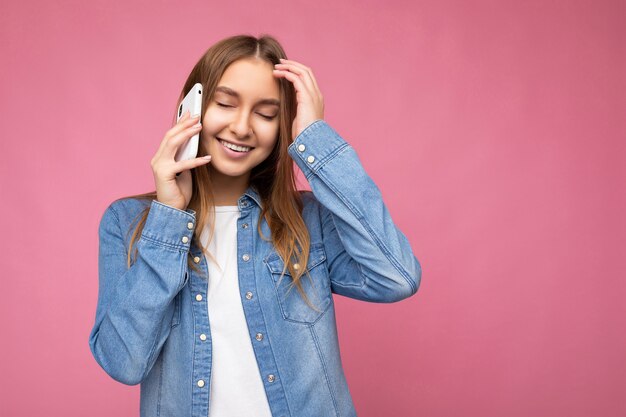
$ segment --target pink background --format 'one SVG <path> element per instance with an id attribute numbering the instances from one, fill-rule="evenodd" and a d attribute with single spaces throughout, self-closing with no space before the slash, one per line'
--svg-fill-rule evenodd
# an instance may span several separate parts
<path id="1" fill-rule="evenodd" d="M 423 266 L 423 283 L 417 295 L 397 304 L 373 304 L 335 296 L 343 362 L 359 416 L 620 416 L 626 414 L 626 243 L 625 2 L 621 1 L 356 1 L 183 2 L 127 1 L 5 2 L 0 6 L 2 139 L 0 157 L 1 215 L 0 376 L 0 416 L 138 416 L 139 386 L 126 386 L 111 379 L 94 361 L 87 345 L 97 303 L 97 227 L 104 209 L 114 198 L 155 188 L 149 162 L 169 126 L 179 89 L 192 65 L 213 42 L 235 33 L 273 34 L 282 42 L 290 58 L 312 67 L 324 96 L 327 122 L 355 147 L 365 167 L 380 188 L 396 223 L 406 234 Z"/>

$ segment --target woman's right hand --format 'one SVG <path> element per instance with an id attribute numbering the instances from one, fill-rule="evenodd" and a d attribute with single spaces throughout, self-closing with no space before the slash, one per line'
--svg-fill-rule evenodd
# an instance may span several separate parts
<path id="1" fill-rule="evenodd" d="M 210 156 L 179 161 L 175 161 L 176 152 L 183 143 L 201 130 L 198 116 L 191 118 L 188 111 L 172 128 L 168 130 L 151 162 L 157 193 L 157 200 L 162 203 L 181 210 L 185 210 L 192 196 L 192 179 L 190 169 L 210 162 Z"/>

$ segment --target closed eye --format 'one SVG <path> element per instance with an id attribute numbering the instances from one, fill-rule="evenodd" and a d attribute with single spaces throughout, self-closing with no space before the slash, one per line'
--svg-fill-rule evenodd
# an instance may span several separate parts
<path id="1" fill-rule="evenodd" d="M 277 116 L 270 116 L 264 115 L 260 113 L 256 113 L 260 116 L 267 120 L 272 120 Z M 217 102 L 217 104 L 218 106 L 228 108 L 233 107 L 235 106 L 232 106 Z"/>

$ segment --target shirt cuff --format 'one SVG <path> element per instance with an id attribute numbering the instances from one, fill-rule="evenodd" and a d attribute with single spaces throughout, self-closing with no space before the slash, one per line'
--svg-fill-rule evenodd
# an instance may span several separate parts
<path id="1" fill-rule="evenodd" d="M 326 163 L 339 153 L 340 150 L 350 145 L 323 119 L 318 119 L 306 127 L 294 140 L 288 147 L 288 152 L 305 175 L 307 179 L 316 172 Z"/>
<path id="2" fill-rule="evenodd" d="M 162 245 L 183 250 L 189 250 L 193 236 L 196 223 L 195 216 L 196 212 L 191 209 L 181 210 L 162 203 L 156 200 L 152 200 L 151 205 L 142 233 L 142 238 L 150 240 Z"/>

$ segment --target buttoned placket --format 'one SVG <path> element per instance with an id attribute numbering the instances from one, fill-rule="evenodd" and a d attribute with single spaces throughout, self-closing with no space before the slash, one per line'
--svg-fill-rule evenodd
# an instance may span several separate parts
<path id="1" fill-rule="evenodd" d="M 201 277 L 192 272 L 189 282 L 189 286 L 192 296 L 192 304 L 194 323 L 194 357 L 192 367 L 192 379 L 194 383 L 192 395 L 192 416 L 204 416 L 208 415 L 208 406 L 210 390 L 212 354 L 212 342 L 210 336 L 210 326 L 206 301 L 208 286 L 207 288 L 208 267 L 204 259 L 204 255 L 194 246 L 193 261 L 197 265 L 201 271 Z M 193 225 L 190 221 L 187 226 L 189 229 L 193 229 Z"/>
<path id="2" fill-rule="evenodd" d="M 244 195 L 238 200 L 241 213 L 237 222 L 238 226 L 237 231 L 238 274 L 243 307 L 252 340 L 260 373 L 263 377 L 268 399 L 272 412 L 282 416 L 288 413 L 288 407 L 286 401 L 284 389 L 278 377 L 278 371 L 273 353 L 266 336 L 266 325 L 261 311 L 260 300 L 254 295 L 257 291 L 255 277 L 255 261 L 253 252 L 254 244 L 254 234 L 256 226 L 252 217 L 258 213 L 251 204 L 250 196 Z"/>
<path id="3" fill-rule="evenodd" d="M 255 211 L 249 201 L 250 197 L 245 195 L 239 199 L 240 216 L 237 221 L 237 246 L 239 283 L 244 311 L 256 353 L 258 366 L 266 386 L 266 391 L 272 412 L 282 416 L 288 414 L 288 407 L 283 386 L 280 381 L 275 359 L 266 336 L 266 326 L 259 302 L 258 297 L 255 297 L 256 289 L 254 265 L 253 240 L 254 226 L 252 216 Z M 190 274 L 189 286 L 192 296 L 192 305 L 194 321 L 194 358 L 192 368 L 192 376 L 194 383 L 192 399 L 192 416 L 207 416 L 210 390 L 212 355 L 212 344 L 206 299 L 208 287 L 206 279 L 208 266 L 202 253 L 194 247 L 192 253 L 192 260 L 201 269 L 201 277 L 194 273 Z M 187 222 L 187 229 L 191 231 L 191 236 L 181 236 L 182 242 L 190 244 L 194 226 L 194 222 Z"/>

